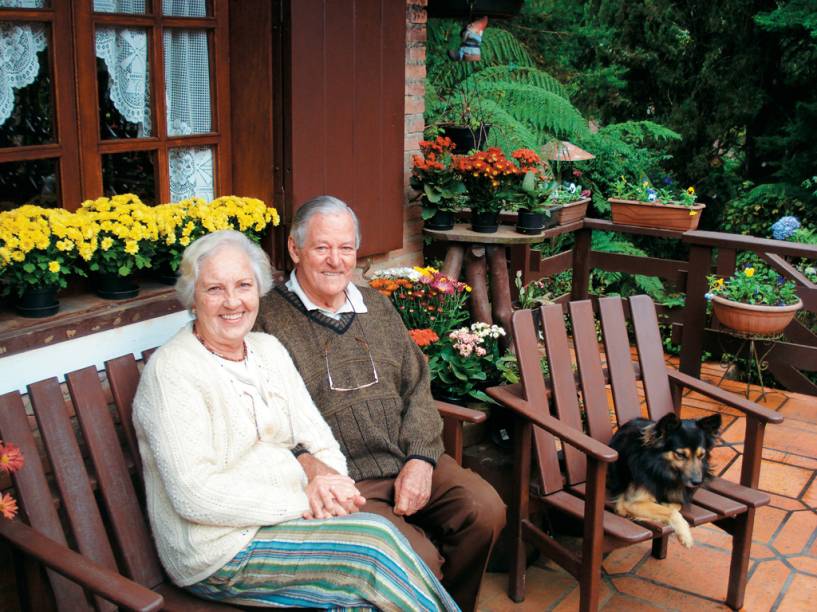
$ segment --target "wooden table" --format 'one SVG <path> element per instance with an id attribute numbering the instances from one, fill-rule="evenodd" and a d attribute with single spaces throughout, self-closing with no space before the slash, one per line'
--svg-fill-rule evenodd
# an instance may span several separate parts
<path id="1" fill-rule="evenodd" d="M 466 282 L 472 287 L 470 307 L 473 320 L 492 324 L 496 321 L 507 332 L 501 344 L 506 347 L 512 344 L 511 327 L 512 308 L 508 264 L 506 256 L 506 246 L 527 245 L 541 242 L 559 228 L 554 228 L 532 235 L 526 235 L 515 232 L 513 226 L 501 225 L 496 233 L 487 234 L 475 232 L 470 229 L 470 224 L 456 223 L 453 229 L 444 231 L 424 229 L 424 234 L 436 240 L 445 240 L 448 244 L 445 260 L 441 272 L 450 278 L 458 279 L 464 263 Z M 488 272 L 491 276 L 490 298 L 488 291 Z"/>

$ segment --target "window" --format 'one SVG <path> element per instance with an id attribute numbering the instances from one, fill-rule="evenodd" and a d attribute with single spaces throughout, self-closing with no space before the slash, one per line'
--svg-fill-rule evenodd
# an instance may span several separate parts
<path id="1" fill-rule="evenodd" d="M 8 209 L 28 202 L 75 209 L 82 199 L 128 192 L 136 193 L 147 203 L 175 201 L 196 195 L 208 199 L 231 191 L 229 168 L 228 64 L 226 51 L 228 42 L 227 0 L 0 0 L 0 209 Z"/>

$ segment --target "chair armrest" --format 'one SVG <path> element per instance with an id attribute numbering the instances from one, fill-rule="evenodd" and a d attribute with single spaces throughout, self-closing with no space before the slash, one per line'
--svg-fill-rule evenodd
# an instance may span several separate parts
<path id="1" fill-rule="evenodd" d="M 21 521 L 0 519 L 0 534 L 18 549 L 88 590 L 117 605 L 127 609 L 147 612 L 161 609 L 165 603 L 162 596 L 131 580 L 92 561 L 86 557 L 49 538 Z"/>
<path id="2" fill-rule="evenodd" d="M 485 393 L 506 407 L 584 453 L 604 463 L 610 463 L 618 460 L 618 453 L 614 450 L 580 431 L 569 426 L 548 414 L 536 414 L 528 401 L 519 396 L 506 386 L 488 388 Z"/>
<path id="3" fill-rule="evenodd" d="M 783 422 L 783 417 L 778 413 L 740 396 L 725 390 L 717 386 L 668 367 L 668 375 L 671 382 L 691 389 L 708 397 L 736 409 L 765 423 L 777 424 Z"/>
<path id="4" fill-rule="evenodd" d="M 484 422 L 487 418 L 487 414 L 483 412 L 476 410 L 436 400 L 435 402 L 437 410 L 443 418 L 452 418 L 459 421 L 474 423 L 479 423 Z"/>

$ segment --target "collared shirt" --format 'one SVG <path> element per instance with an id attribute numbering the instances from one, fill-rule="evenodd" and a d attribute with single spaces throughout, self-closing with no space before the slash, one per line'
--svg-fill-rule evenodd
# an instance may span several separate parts
<path id="1" fill-rule="evenodd" d="M 297 279 L 295 270 L 294 269 L 285 285 L 289 290 L 296 294 L 303 304 L 307 311 L 318 310 L 323 314 L 337 320 L 340 319 L 341 314 L 350 312 L 361 313 L 366 313 L 368 310 L 363 300 L 363 297 L 359 289 L 351 282 L 347 284 L 346 291 L 346 295 L 347 299 L 337 311 L 331 311 L 320 307 L 310 300 L 300 285 Z"/>

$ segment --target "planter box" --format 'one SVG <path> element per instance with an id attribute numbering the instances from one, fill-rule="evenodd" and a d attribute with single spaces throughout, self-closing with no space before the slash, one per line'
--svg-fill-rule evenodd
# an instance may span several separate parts
<path id="1" fill-rule="evenodd" d="M 732 301 L 719 296 L 715 296 L 711 298 L 714 316 L 725 326 L 733 330 L 747 335 L 760 336 L 773 336 L 782 333 L 794 317 L 796 313 L 803 305 L 802 301 L 786 306 L 753 305 Z"/>
<path id="2" fill-rule="evenodd" d="M 589 198 L 584 198 L 571 203 L 560 205 L 560 208 L 553 213 L 552 217 L 556 219 L 555 224 L 564 225 L 583 219 L 586 215 L 587 209 L 591 199 Z"/>
<path id="3" fill-rule="evenodd" d="M 697 229 L 705 204 L 696 204 L 691 207 L 674 204 L 659 204 L 652 202 L 646 202 L 609 198 L 611 206 L 613 223 L 624 225 L 681 231 L 682 232 Z"/>

